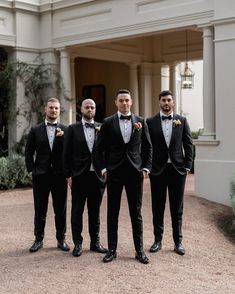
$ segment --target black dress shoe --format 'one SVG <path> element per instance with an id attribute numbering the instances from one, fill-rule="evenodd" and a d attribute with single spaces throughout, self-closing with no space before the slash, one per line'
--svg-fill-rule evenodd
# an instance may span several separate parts
<path id="1" fill-rule="evenodd" d="M 162 245 L 160 241 L 156 242 L 154 242 L 152 246 L 150 248 L 150 252 L 152 252 L 153 253 L 158 251 L 162 249 Z"/>
<path id="2" fill-rule="evenodd" d="M 103 253 L 103 254 L 108 252 L 108 249 L 104 248 L 101 244 L 100 242 L 95 242 L 97 243 L 91 243 L 90 248 L 91 251 L 94 251 L 99 253 Z"/>
<path id="3" fill-rule="evenodd" d="M 140 251 L 142 252 L 136 252 L 135 258 L 140 262 L 144 264 L 148 264 L 149 262 L 149 260 L 144 251 Z"/>
<path id="4" fill-rule="evenodd" d="M 76 244 L 72 252 L 72 254 L 74 257 L 78 257 L 81 256 L 82 252 L 82 245 L 80 244 Z"/>
<path id="5" fill-rule="evenodd" d="M 185 250 L 182 244 L 183 243 L 177 243 L 179 244 L 175 244 L 174 249 L 175 252 L 180 255 L 184 255 L 185 254 Z"/>
<path id="6" fill-rule="evenodd" d="M 103 260 L 104 263 L 111 262 L 115 257 L 116 259 L 117 255 L 116 251 L 112 250 L 108 250 L 108 251 L 104 257 Z"/>
<path id="7" fill-rule="evenodd" d="M 66 242 L 65 240 L 61 240 L 57 242 L 57 248 L 61 249 L 63 251 L 69 251 L 70 249 L 70 248 Z"/>
<path id="8" fill-rule="evenodd" d="M 43 241 L 39 241 L 35 240 L 35 241 L 31 247 L 30 247 L 29 251 L 32 252 L 32 253 L 37 251 L 43 247 Z"/>

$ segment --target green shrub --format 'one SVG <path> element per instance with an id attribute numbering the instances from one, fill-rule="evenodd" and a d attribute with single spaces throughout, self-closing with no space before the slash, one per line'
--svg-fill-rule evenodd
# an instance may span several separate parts
<path id="1" fill-rule="evenodd" d="M 230 181 L 230 199 L 233 211 L 233 215 L 235 219 L 235 174 L 232 179 Z"/>
<path id="2" fill-rule="evenodd" d="M 0 189 L 11 189 L 21 187 L 29 186 L 31 185 L 31 181 L 26 170 L 24 157 L 19 155 L 15 155 L 11 158 L 0 157 Z"/>

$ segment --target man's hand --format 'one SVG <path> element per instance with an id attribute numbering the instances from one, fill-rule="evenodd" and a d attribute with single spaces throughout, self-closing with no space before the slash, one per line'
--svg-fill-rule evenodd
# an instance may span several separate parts
<path id="1" fill-rule="evenodd" d="M 32 171 L 28 173 L 28 177 L 32 182 Z"/>
<path id="2" fill-rule="evenodd" d="M 107 179 L 107 172 L 106 170 L 103 174 L 102 172 L 102 177 L 104 182 L 106 183 Z"/>
<path id="3" fill-rule="evenodd" d="M 150 174 L 145 170 L 143 170 L 143 173 L 144 179 L 148 178 L 148 174 Z"/>
<path id="4" fill-rule="evenodd" d="M 66 179 L 68 184 L 71 189 L 72 186 L 72 178 L 70 177 Z"/>

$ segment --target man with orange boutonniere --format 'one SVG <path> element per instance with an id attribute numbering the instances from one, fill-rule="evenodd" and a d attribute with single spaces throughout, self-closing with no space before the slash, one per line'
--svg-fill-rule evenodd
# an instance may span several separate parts
<path id="1" fill-rule="evenodd" d="M 117 109 L 117 113 L 105 119 L 102 125 L 97 142 L 96 151 L 98 167 L 107 183 L 108 209 L 108 252 L 103 259 L 105 263 L 110 262 L 117 257 L 118 227 L 118 219 L 121 201 L 122 190 L 125 187 L 129 208 L 129 212 L 131 219 L 133 239 L 136 253 L 135 259 L 144 264 L 148 264 L 149 260 L 144 251 L 143 246 L 143 225 L 141 212 L 143 188 L 143 182 L 144 176 L 151 170 L 152 152 L 152 148 L 147 125 L 143 118 L 135 115 L 131 113 L 132 98 L 130 93 L 127 89 L 122 89 L 117 92 L 115 102 Z"/>
<path id="2" fill-rule="evenodd" d="M 148 126 L 153 148 L 153 155 L 152 168 L 150 174 L 151 192 L 154 235 L 154 242 L 150 249 L 150 252 L 156 252 L 162 249 L 162 241 L 164 229 L 164 214 L 167 192 L 168 191 L 174 246 L 174 251 L 180 255 L 185 255 L 185 249 L 182 243 L 182 231 L 183 203 L 186 176 L 192 167 L 193 155 L 193 148 L 191 132 L 186 118 L 173 112 L 174 104 L 174 100 L 172 91 L 162 91 L 159 95 L 159 102 L 160 112 L 146 121 Z"/>
<path id="3" fill-rule="evenodd" d="M 51 98 L 46 102 L 45 111 L 46 117 L 44 122 L 32 127 L 29 133 L 25 153 L 26 167 L 32 179 L 33 185 L 34 207 L 35 212 L 34 219 L 34 230 L 35 240 L 29 251 L 33 253 L 37 251 L 43 247 L 44 232 L 45 228 L 48 205 L 49 194 L 51 193 L 55 217 L 56 236 L 57 242 L 57 247 L 63 251 L 69 251 L 70 249 L 65 240 L 66 226 L 67 189 L 67 182 L 63 171 L 62 158 L 64 140 L 67 129 L 67 127 L 57 122 L 60 114 L 60 101 L 56 98 Z"/>
<path id="4" fill-rule="evenodd" d="M 71 189 L 72 197 L 71 222 L 72 234 L 74 248 L 71 254 L 75 257 L 81 256 L 83 239 L 82 233 L 83 229 L 83 214 L 85 205 L 87 201 L 88 215 L 88 223 L 90 239 L 90 250 L 102 254 L 107 252 L 107 249 L 103 247 L 100 241 L 100 208 L 105 187 L 105 184 L 101 175 L 97 168 L 97 164 L 95 160 L 95 150 L 97 138 L 99 134 L 101 123 L 94 121 L 94 119 L 96 112 L 96 105 L 93 99 L 86 99 L 82 102 L 81 109 L 82 116 L 81 121 L 69 126 L 67 135 L 65 140 L 63 162 L 65 174 L 69 185 Z"/>

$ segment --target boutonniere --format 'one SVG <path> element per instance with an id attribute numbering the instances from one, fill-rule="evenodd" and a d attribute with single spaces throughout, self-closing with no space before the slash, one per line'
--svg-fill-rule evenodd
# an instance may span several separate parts
<path id="1" fill-rule="evenodd" d="M 173 126 L 175 127 L 182 124 L 181 123 L 181 122 L 178 118 L 177 120 L 173 120 Z"/>
<path id="2" fill-rule="evenodd" d="M 134 129 L 138 131 L 142 128 L 142 124 L 139 122 L 135 123 L 134 124 Z"/>
<path id="3" fill-rule="evenodd" d="M 59 137 L 64 135 L 64 131 L 60 130 L 62 129 L 58 127 L 57 129 L 56 127 L 56 137 Z"/>
<path id="4" fill-rule="evenodd" d="M 99 132 L 101 128 L 100 124 L 99 126 L 95 126 L 95 131 Z"/>

